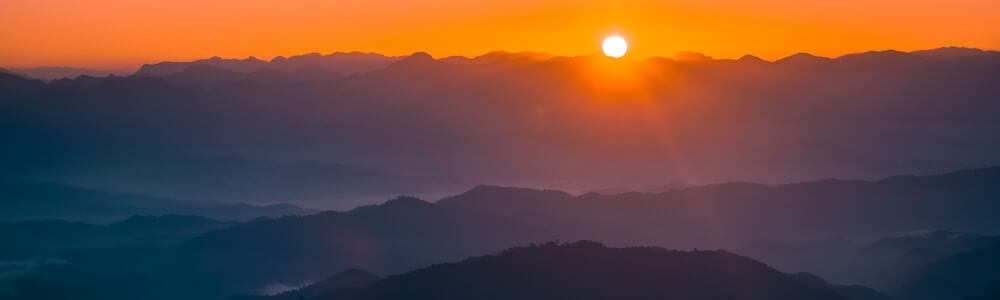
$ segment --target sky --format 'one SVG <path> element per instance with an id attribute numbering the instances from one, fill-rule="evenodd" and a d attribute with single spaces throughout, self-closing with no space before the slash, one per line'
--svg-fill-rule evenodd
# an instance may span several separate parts
<path id="1" fill-rule="evenodd" d="M 136 68 L 144 63 L 190 60 L 209 57 L 242 58 L 253 56 L 262 59 L 315 52 L 360 51 L 399 56 L 423 50 L 436 57 L 456 55 L 475 56 L 494 50 L 547 52 L 558 55 L 597 55 L 602 38 L 616 33 L 630 41 L 628 57 L 670 56 L 679 51 L 696 51 L 718 58 L 737 58 L 747 53 L 772 60 L 802 51 L 828 57 L 863 51 L 893 49 L 907 51 L 955 45 L 1000 50 L 1000 1 L 994 0 L 667 0 L 652 1 L 564 0 L 514 0 L 470 1 L 448 0 L 399 1 L 229 0 L 0 0 L 0 67 L 66 66 L 112 69 Z"/>

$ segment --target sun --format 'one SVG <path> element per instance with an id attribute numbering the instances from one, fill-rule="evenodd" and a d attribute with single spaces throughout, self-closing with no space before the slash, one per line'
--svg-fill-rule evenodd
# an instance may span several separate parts
<path id="1" fill-rule="evenodd" d="M 602 46 L 603 51 L 605 55 L 610 57 L 617 58 L 624 56 L 627 51 L 628 47 L 626 40 L 620 36 L 614 35 L 616 36 L 610 36 L 604 39 Z"/>

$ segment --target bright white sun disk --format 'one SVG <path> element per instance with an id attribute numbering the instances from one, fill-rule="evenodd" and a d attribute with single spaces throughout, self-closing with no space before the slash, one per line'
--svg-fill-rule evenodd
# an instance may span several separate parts
<path id="1" fill-rule="evenodd" d="M 603 42 L 602 47 L 604 54 L 610 57 L 617 58 L 624 56 L 628 49 L 627 43 L 625 39 L 619 36 L 608 36 Z"/>

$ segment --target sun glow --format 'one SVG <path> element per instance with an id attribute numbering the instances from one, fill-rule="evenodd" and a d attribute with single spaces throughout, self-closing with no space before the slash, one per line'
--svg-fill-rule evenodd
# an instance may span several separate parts
<path id="1" fill-rule="evenodd" d="M 619 36 L 609 36 L 603 41 L 602 48 L 605 55 L 610 57 L 617 58 L 624 56 L 627 51 L 628 47 L 625 39 Z"/>

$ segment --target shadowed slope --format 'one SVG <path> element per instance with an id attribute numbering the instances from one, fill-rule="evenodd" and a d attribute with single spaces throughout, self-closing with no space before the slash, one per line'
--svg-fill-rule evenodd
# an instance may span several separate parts
<path id="1" fill-rule="evenodd" d="M 959 254 L 928 264 L 909 275 L 907 280 L 898 285 L 894 291 L 894 295 L 900 299 L 925 300 L 946 300 L 975 299 L 983 298 L 991 299 L 1000 293 L 1000 246 L 993 246 Z"/>
<path id="2" fill-rule="evenodd" d="M 446 300 L 471 299 L 520 299 L 527 300 L 560 299 L 694 299 L 769 300 L 796 299 L 830 300 L 845 299 L 830 290 L 809 285 L 748 258 L 721 251 L 700 251 L 686 252 L 654 248 L 608 248 L 595 242 L 578 242 L 564 245 L 550 244 L 509 249 L 497 255 L 472 258 L 456 263 L 442 264 L 396 276 L 392 276 L 364 288 L 340 290 L 317 299 L 361 300 L 424 299 Z"/>

